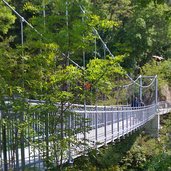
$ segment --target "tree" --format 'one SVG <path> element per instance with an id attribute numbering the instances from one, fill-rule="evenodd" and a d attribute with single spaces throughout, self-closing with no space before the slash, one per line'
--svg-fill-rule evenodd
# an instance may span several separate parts
<path id="1" fill-rule="evenodd" d="M 1 36 L 0 38 L 2 39 L 2 36 L 6 35 L 11 27 L 12 24 L 14 24 L 16 17 L 14 15 L 13 16 L 11 11 L 8 7 L 7 8 L 1 0 L 0 5 L 1 5 L 0 18 L 0 36 Z"/>
<path id="2" fill-rule="evenodd" d="M 171 8 L 164 4 L 165 5 L 154 5 L 153 3 L 149 3 L 146 7 L 134 7 L 134 12 L 125 25 L 123 35 L 124 39 L 125 39 L 123 44 L 126 44 L 127 46 L 125 53 L 129 53 L 127 58 L 125 58 L 125 63 L 123 66 L 127 65 L 128 68 L 132 67 L 137 72 L 139 72 L 139 68 L 151 60 L 152 55 L 160 55 L 164 56 L 168 53 L 170 44 L 170 39 L 169 30 L 170 20 L 166 17 L 168 16 L 167 11 Z M 122 47 L 121 45 L 119 48 Z M 126 50 L 129 49 L 129 51 Z"/>
<path id="3" fill-rule="evenodd" d="M 91 60 L 87 66 L 85 79 L 91 86 L 91 91 L 87 91 L 87 97 L 88 103 L 94 103 L 98 104 L 103 98 L 105 95 L 106 99 L 106 103 L 107 101 L 112 99 L 113 101 L 117 100 L 115 98 L 117 97 L 112 96 L 114 92 L 113 89 L 119 85 L 125 84 L 121 81 L 124 77 L 125 71 L 117 64 L 123 60 L 123 56 L 117 56 L 113 59 L 114 58 L 104 59 L 95 59 Z M 109 103 L 113 103 L 115 102 L 111 102 Z M 104 104 L 104 99 L 103 102 Z"/>

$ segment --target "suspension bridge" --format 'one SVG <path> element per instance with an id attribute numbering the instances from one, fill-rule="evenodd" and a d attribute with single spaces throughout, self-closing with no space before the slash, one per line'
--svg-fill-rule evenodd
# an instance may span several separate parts
<path id="1" fill-rule="evenodd" d="M 72 104 L 70 108 L 71 113 L 67 118 L 67 122 L 65 122 L 64 128 L 65 136 L 62 138 L 69 138 L 70 140 L 67 148 L 63 147 L 63 163 L 68 162 L 70 163 L 74 161 L 74 159 L 86 153 L 91 149 L 97 148 L 101 147 L 121 138 L 127 137 L 140 128 L 142 128 L 153 136 L 157 137 L 160 127 L 160 115 L 169 113 L 171 110 L 171 105 L 166 102 L 160 102 L 160 103 L 148 105 L 148 106 L 135 107 L 127 106 L 102 106 L 80 105 Z M 9 125 L 4 128 L 2 124 L 0 127 L 0 140 L 1 144 L 0 149 L 0 166 L 1 170 L 5 170 L 5 168 L 17 170 L 21 169 L 28 166 L 42 170 L 46 168 L 44 164 L 45 160 L 44 156 L 44 152 L 47 152 L 47 147 L 42 144 L 48 143 L 48 148 L 53 148 L 48 150 L 49 155 L 53 155 L 54 152 L 59 155 L 59 149 L 56 149 L 58 137 L 54 136 L 53 134 L 57 135 L 58 135 L 60 127 L 60 123 L 54 127 L 53 133 L 50 131 L 46 131 L 47 127 L 50 129 L 50 121 L 45 122 L 41 121 L 42 116 L 35 113 L 26 116 L 24 120 L 35 119 L 35 121 L 31 126 L 27 124 L 27 128 L 23 136 L 26 139 L 23 141 L 24 145 L 23 149 L 19 142 L 16 142 L 17 137 L 14 136 L 17 134 L 17 129 L 15 126 L 15 121 L 9 121 Z M 48 113 L 48 121 L 52 117 L 54 120 L 54 113 Z M 36 103 L 37 106 L 38 102 L 32 101 L 31 100 L 32 104 Z M 22 137 L 21 137 L 17 140 L 20 141 Z M 56 112 L 55 115 L 59 115 Z M 87 120 L 85 123 L 85 118 Z M 34 133 L 31 131 L 34 130 Z"/>
<path id="2" fill-rule="evenodd" d="M 111 90 L 110 95 L 111 99 L 110 105 L 101 105 L 107 102 L 105 95 L 96 91 L 96 101 L 93 103 L 85 96 L 84 104 L 58 103 L 49 104 L 45 101 L 25 99 L 17 97 L 12 99 L 8 98 L 4 99 L 4 103 L 7 108 L 0 110 L 0 170 L 5 171 L 10 170 L 23 170 L 27 167 L 40 170 L 46 170 L 49 161 L 53 164 L 59 165 L 67 162 L 72 163 L 74 159 L 82 155 L 85 155 L 90 149 L 99 148 L 131 134 L 135 131 L 140 128 L 144 129 L 153 136 L 158 136 L 160 127 L 160 115 L 166 114 L 171 111 L 171 105 L 167 102 L 158 102 L 158 85 L 157 76 L 140 76 L 134 80 L 126 73 L 126 81 L 123 85 L 119 85 Z M 21 30 L 21 43 L 23 46 L 24 40 L 23 23 L 25 23 L 39 35 L 42 37 L 42 34 L 27 21 L 15 10 L 11 7 L 9 3 L 4 0 L 1 0 L 20 18 Z M 95 28 L 92 29 L 94 33 L 102 43 L 105 53 L 107 52 L 113 59 L 114 56 L 109 49 Z M 23 111 L 17 112 L 12 108 L 16 101 L 22 102 L 21 104 Z M 84 68 L 80 66 L 67 55 L 63 54 L 69 61 L 79 68 L 84 70 L 85 66 L 85 62 L 83 62 Z M 80 6 L 82 13 L 85 13 L 84 7 Z M 66 17 L 68 20 L 68 12 L 66 7 Z M 97 43 L 95 40 L 95 48 L 97 51 Z M 85 53 L 83 53 L 83 58 L 85 61 Z M 87 101 L 92 104 L 86 104 Z M 46 108 L 49 107 L 50 111 Z"/>

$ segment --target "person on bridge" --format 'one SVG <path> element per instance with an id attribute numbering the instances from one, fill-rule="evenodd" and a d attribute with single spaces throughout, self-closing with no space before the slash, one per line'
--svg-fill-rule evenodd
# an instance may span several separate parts
<path id="1" fill-rule="evenodd" d="M 131 107 L 139 107 L 139 102 L 137 97 L 134 97 L 133 101 L 132 99 Z"/>

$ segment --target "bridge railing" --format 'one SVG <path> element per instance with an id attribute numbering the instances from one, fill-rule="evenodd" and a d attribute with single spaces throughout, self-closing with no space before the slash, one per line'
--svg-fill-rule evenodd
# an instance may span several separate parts
<path id="1" fill-rule="evenodd" d="M 171 102 L 165 101 L 160 101 L 158 104 L 158 108 L 161 109 L 167 108 L 171 108 Z"/>
<path id="2" fill-rule="evenodd" d="M 113 141 L 135 130 L 143 125 L 155 116 L 156 112 L 156 104 L 134 108 L 127 106 L 107 106 L 75 105 L 68 104 L 64 107 L 69 108 L 65 111 L 69 113 L 64 120 L 66 121 L 62 126 L 59 122 L 60 108 L 59 103 L 55 107 L 59 110 L 52 112 L 47 113 L 45 112 L 37 111 L 27 114 L 25 113 L 21 124 L 18 129 L 17 125 L 19 122 L 20 118 L 17 117 L 21 115 L 10 112 L 11 118 L 6 117 L 6 119 L 9 123 L 5 126 L 1 124 L 0 127 L 0 169 L 3 171 L 6 166 L 10 169 L 16 170 L 20 168 L 24 165 L 30 165 L 34 167 L 38 167 L 41 169 L 45 166 L 41 163 L 43 163 L 45 154 L 47 149 L 41 144 L 47 143 L 49 149 L 55 149 L 59 136 L 61 136 L 61 127 L 64 131 L 63 135 L 64 138 L 75 137 L 77 142 L 83 142 L 80 146 L 71 142 L 68 143 L 69 147 L 65 150 L 63 150 L 65 158 L 65 162 L 71 158 L 74 158 L 80 155 L 88 148 L 97 148 L 103 145 Z M 49 150 L 48 155 L 54 155 L 55 150 L 51 150 L 51 153 Z M 20 131 L 22 124 L 24 131 L 21 135 L 18 131 Z M 38 102 L 32 102 L 33 107 Z M 2 118 L 0 118 L 0 122 L 2 123 Z M 52 141 L 52 138 L 55 138 L 55 141 Z M 41 104 L 45 104 L 42 101 Z M 36 142 L 36 145 L 33 143 Z"/>
<path id="3" fill-rule="evenodd" d="M 95 107 L 90 106 L 86 106 L 86 110 L 83 106 L 77 106 L 77 109 L 72 110 L 81 116 L 83 117 L 83 116 L 89 119 L 91 121 L 87 123 L 87 125 L 89 129 L 86 133 L 84 138 L 88 139 L 91 142 L 95 143 L 96 145 L 100 143 L 105 144 L 119 138 L 124 135 L 127 134 L 141 126 L 155 116 L 156 112 L 156 104 L 142 107 L 133 108 L 129 106 L 93 106 Z M 83 138 L 83 136 L 80 137 Z"/>
<path id="4" fill-rule="evenodd" d="M 158 104 L 158 113 L 162 115 L 162 114 L 166 114 L 170 112 L 171 112 L 171 103 L 167 101 L 160 101 Z"/>

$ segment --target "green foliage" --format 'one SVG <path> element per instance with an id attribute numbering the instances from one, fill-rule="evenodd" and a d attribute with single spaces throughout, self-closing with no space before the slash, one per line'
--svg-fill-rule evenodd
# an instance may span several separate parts
<path id="1" fill-rule="evenodd" d="M 31 13 L 34 14 L 38 13 L 40 11 L 39 8 L 41 7 L 37 6 L 34 6 L 33 3 L 30 2 L 26 2 L 23 7 L 23 11 L 26 11 Z"/>
<path id="2" fill-rule="evenodd" d="M 152 4 L 150 4 L 145 8 L 138 9 L 134 12 L 134 16 L 131 17 L 126 28 L 128 34 L 127 35 L 127 40 L 130 41 L 130 44 L 132 48 L 132 51 L 130 56 L 132 56 L 131 62 L 134 62 L 134 64 L 141 67 L 143 65 L 149 61 L 153 54 L 165 54 L 164 50 L 163 52 L 163 47 L 166 47 L 169 42 L 165 40 L 170 40 L 167 33 L 168 33 L 168 27 L 170 24 L 166 18 L 167 13 L 165 13 L 168 9 L 168 7 L 164 5 L 158 5 L 156 6 Z"/>
<path id="3" fill-rule="evenodd" d="M 47 166 L 52 168 L 52 164 L 55 158 L 57 166 L 66 155 L 69 143 L 78 144 L 71 130 L 63 128 L 71 114 L 65 105 L 72 103 L 83 103 L 86 97 L 87 102 L 91 104 L 92 95 L 94 101 L 105 94 L 107 99 L 111 103 L 117 99 L 113 89 L 125 83 L 125 71 L 119 66 L 121 65 L 128 70 L 136 73 L 140 71 L 140 67 L 142 67 L 142 73 L 148 75 L 154 75 L 158 74 L 160 87 L 166 83 L 171 84 L 170 67 L 170 59 L 158 64 L 151 62 L 152 55 L 163 55 L 166 59 L 170 57 L 171 32 L 170 7 L 162 1 L 152 0 L 145 1 L 141 0 L 136 1 L 132 0 L 107 0 L 89 1 L 85 0 L 75 1 L 68 1 L 68 7 L 65 0 L 34 0 L 30 1 L 24 0 L 20 1 L 16 0 L 9 1 L 20 14 L 26 18 L 42 36 L 24 23 L 24 46 L 18 45 L 20 38 L 20 28 L 19 21 L 9 8 L 1 1 L 0 4 L 0 73 L 0 105 L 4 113 L 3 118 L 0 122 L 10 128 L 13 126 L 19 131 L 14 133 L 19 143 L 23 137 L 43 153 L 43 158 L 46 162 Z M 158 169 L 162 167 L 166 169 L 169 165 L 163 166 L 165 160 L 169 162 L 170 154 L 163 153 L 159 154 L 161 146 L 154 145 L 155 141 L 149 141 L 147 147 L 140 148 L 148 140 L 141 138 L 130 151 L 126 152 L 130 147 L 130 143 L 122 145 L 122 149 L 118 144 L 117 149 L 110 148 L 107 154 L 104 149 L 97 156 L 97 151 L 93 151 L 90 155 L 90 159 L 85 158 L 80 161 L 83 169 L 90 170 L 102 169 L 119 170 L 119 163 L 122 169 L 131 169 L 133 164 L 134 169 L 143 168 Z M 100 54 L 105 53 L 102 44 L 97 35 L 93 32 L 93 26 L 97 29 L 105 43 L 107 44 L 112 53 L 116 55 L 114 59 L 104 54 L 104 58 Z M 25 99 L 45 100 L 45 104 L 29 106 Z M 49 139 L 33 140 L 33 136 L 37 135 L 44 136 L 44 133 L 50 133 Z M 66 57 L 67 56 L 81 65 L 85 62 L 84 68 L 79 68 L 71 64 Z M 87 9 L 85 14 L 80 10 L 79 3 Z M 38 125 L 41 130 L 33 130 L 32 124 Z M 10 107 L 14 112 L 13 116 L 9 119 Z M 90 83 L 90 89 L 85 89 L 85 83 Z M 6 105 L 5 100 L 8 96 L 10 103 Z M 54 106 L 57 102 L 61 104 L 61 108 Z M 85 54 L 86 61 L 83 61 L 83 54 Z M 156 161 L 161 161 L 157 166 L 155 165 Z M 119 94 L 124 97 L 125 91 Z M 64 134 L 69 135 L 69 138 L 63 136 Z M 116 162 L 122 158 L 121 163 Z M 94 46 L 96 39 L 96 51 Z M 22 143 L 17 144 L 22 147 Z M 155 154 L 155 159 L 151 156 Z M 147 163 L 148 158 L 151 163 Z M 94 166 L 90 166 L 92 161 Z M 155 148 L 147 149 L 152 146 Z M 33 117 L 35 113 L 37 118 Z M 81 132 L 84 130 L 75 130 Z M 16 37 L 10 36 L 15 34 Z M 49 147 L 49 143 L 53 144 Z M 79 165 L 75 168 L 79 169 Z M 28 133 L 28 126 L 30 129 Z"/>
<path id="4" fill-rule="evenodd" d="M 158 4 L 164 4 L 167 2 L 164 0 L 133 0 L 134 3 L 139 5 L 141 7 L 146 7 L 149 3 L 153 3 L 157 5 Z"/>
<path id="5" fill-rule="evenodd" d="M 170 139 L 170 135 L 169 137 L 171 130 L 171 124 L 170 120 L 171 116 L 169 113 L 168 115 L 164 116 L 161 117 L 161 126 L 159 142 L 158 141 L 159 148 L 158 152 L 155 155 L 151 156 L 149 160 L 145 163 L 144 168 L 145 170 L 154 171 L 152 170 L 158 171 L 162 170 L 160 171 L 170 170 L 171 168 L 171 156 Z"/>
<path id="6" fill-rule="evenodd" d="M 160 139 L 158 140 L 152 139 L 147 136 L 142 136 L 138 138 L 138 139 L 134 145 L 131 149 L 131 150 L 127 152 L 127 155 L 123 158 L 122 162 L 125 161 L 125 163 L 123 167 L 126 170 L 132 169 L 135 170 L 150 170 L 148 171 L 157 170 L 161 170 L 162 171 L 169 170 L 171 166 L 170 157 L 170 152 L 171 150 L 169 145 L 167 144 L 169 143 L 167 134 L 170 134 L 170 129 L 169 129 L 171 125 L 170 120 L 170 113 L 168 116 L 164 118 L 164 121 L 161 117 L 162 123 L 162 128 L 160 132 Z"/>
<path id="7" fill-rule="evenodd" d="M 91 23 L 88 24 L 91 26 L 100 28 L 104 30 L 106 29 L 110 29 L 114 27 L 118 27 L 119 26 L 118 22 L 110 20 L 105 19 L 101 19 L 100 16 L 95 15 L 91 15 Z"/>
<path id="8" fill-rule="evenodd" d="M 110 58 L 105 60 L 96 58 L 92 60 L 91 60 L 87 66 L 87 68 L 85 74 L 85 79 L 91 86 L 91 92 L 87 92 L 87 96 L 91 97 L 91 99 L 93 94 L 93 99 L 98 99 L 103 93 L 106 97 L 110 98 L 111 92 L 113 88 L 119 84 L 120 83 L 115 80 L 119 77 L 123 77 L 125 73 L 122 69 L 118 63 L 122 60 L 124 56 L 118 56 L 114 58 L 115 59 L 108 57 Z M 90 95 L 90 93 L 94 93 L 92 94 Z"/>
<path id="9" fill-rule="evenodd" d="M 112 59 L 113 58 L 105 60 L 98 59 L 94 59 L 90 61 L 87 67 L 86 74 L 86 79 L 90 81 L 93 85 L 94 86 L 96 86 L 96 84 L 102 84 L 106 82 L 107 84 L 107 82 L 112 83 L 109 81 L 110 79 L 114 80 L 114 77 L 118 76 L 118 74 L 123 76 L 124 72 L 120 66 L 118 64 L 119 59 L 121 62 L 123 57 L 124 56 L 119 56 Z M 102 78 L 104 79 L 101 79 Z M 100 86 L 99 87 L 100 89 Z"/>
<path id="10" fill-rule="evenodd" d="M 171 168 L 171 163 L 170 165 L 171 161 L 171 156 L 167 154 L 162 154 L 164 153 L 160 154 L 159 155 L 152 158 L 152 160 L 150 160 L 147 162 L 147 166 L 144 168 L 146 168 L 150 171 L 163 171 L 170 170 Z"/>
<path id="11" fill-rule="evenodd" d="M 13 24 L 14 24 L 16 18 L 12 13 L 10 9 L 6 6 L 5 6 L 4 2 L 1 1 L 0 4 L 1 7 L 0 10 L 1 8 L 0 13 L 0 38 L 3 38 L 1 37 L 3 34 L 7 34 L 12 25 Z"/>
<path id="12" fill-rule="evenodd" d="M 170 75 L 171 67 L 170 68 L 171 64 L 171 61 L 170 60 L 160 61 L 162 62 L 157 62 L 154 60 L 149 63 L 148 63 L 142 67 L 141 74 L 144 75 L 149 75 L 147 76 L 153 75 L 157 75 L 158 77 L 159 93 L 159 98 L 162 98 L 163 95 L 161 94 L 163 89 L 166 85 L 171 85 L 171 79 Z"/>

